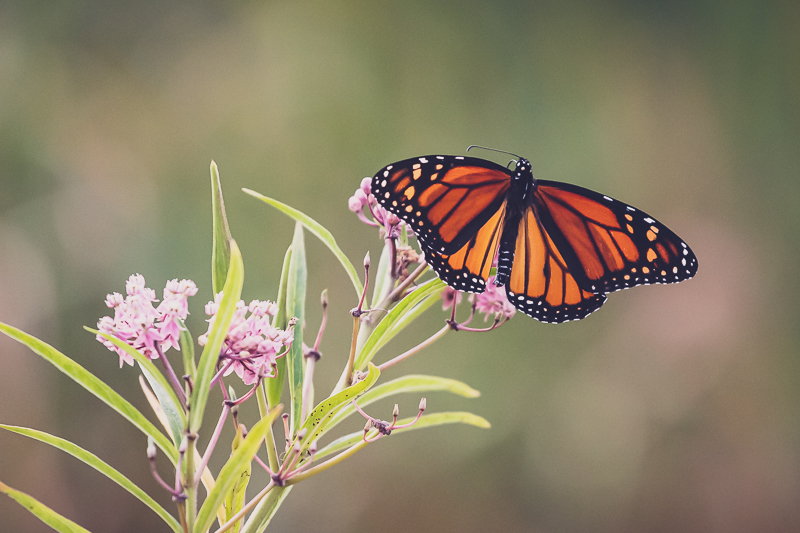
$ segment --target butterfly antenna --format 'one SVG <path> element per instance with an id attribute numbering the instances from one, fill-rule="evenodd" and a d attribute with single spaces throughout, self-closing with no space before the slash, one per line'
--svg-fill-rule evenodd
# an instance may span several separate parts
<path id="1" fill-rule="evenodd" d="M 509 152 L 492 148 L 485 147 L 477 145 L 471 145 L 467 148 L 466 152 L 473 148 L 478 148 L 483 149 L 489 151 L 493 151 L 495 152 L 502 153 L 514 156 L 518 159 L 521 157 L 516 154 Z"/>

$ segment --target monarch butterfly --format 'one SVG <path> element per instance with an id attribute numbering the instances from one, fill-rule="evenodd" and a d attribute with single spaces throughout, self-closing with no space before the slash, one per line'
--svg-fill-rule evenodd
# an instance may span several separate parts
<path id="1" fill-rule="evenodd" d="M 600 193 L 573 184 L 534 179 L 529 161 L 517 156 L 514 171 L 488 160 L 462 156 L 431 155 L 403 160 L 384 167 L 371 180 L 372 193 L 381 205 L 408 223 L 415 233 L 428 263 L 442 280 L 454 289 L 467 292 L 484 292 L 494 259 L 497 255 L 496 286 L 505 285 L 508 298 L 517 309 L 541 322 L 560 323 L 584 318 L 604 305 L 608 293 L 644 284 L 676 283 L 693 277 L 698 269 L 696 257 L 687 244 L 664 225 L 640 210 Z"/>

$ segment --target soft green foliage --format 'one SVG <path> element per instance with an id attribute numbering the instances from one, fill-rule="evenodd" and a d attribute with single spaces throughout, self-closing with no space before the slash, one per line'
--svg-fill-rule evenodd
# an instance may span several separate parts
<path id="1" fill-rule="evenodd" d="M 244 273 L 242 258 L 236 243 L 232 240 L 231 255 L 231 263 L 223 290 L 223 297 L 212 329 L 208 336 L 208 341 L 201 355 L 197 375 L 197 382 L 202 384 L 209 383 L 214 373 L 219 356 L 220 350 L 228 331 L 228 327 L 231 321 L 241 294 Z M 189 430 L 195 433 L 201 424 L 209 392 L 208 387 L 198 387 L 195 394 L 191 396 Z"/>
<path id="2" fill-rule="evenodd" d="M 491 424 L 484 418 L 474 414 L 466 412 L 442 412 L 429 414 L 420 418 L 418 422 L 410 427 L 404 428 L 394 429 L 392 435 L 408 431 L 449 424 L 457 423 L 470 425 L 485 429 L 491 428 Z M 363 431 L 359 431 L 341 437 L 333 441 L 328 445 L 318 451 L 316 454 L 317 459 L 342 451 L 362 441 L 363 437 Z M 398 420 L 399 425 L 405 424 L 411 422 L 414 418 L 406 418 Z M 374 429 L 368 434 L 370 439 L 378 433 Z"/>
<path id="3" fill-rule="evenodd" d="M 231 243 L 232 239 L 226 215 L 219 174 L 216 163 L 212 161 L 210 167 L 211 174 L 212 196 L 213 241 L 212 248 L 212 286 L 215 294 L 222 290 L 229 270 L 231 251 Z"/>
<path id="4" fill-rule="evenodd" d="M 432 376 L 408 375 L 377 386 L 382 371 L 371 362 L 374 355 L 437 301 L 445 285 L 439 279 L 419 280 L 419 274 L 426 272 L 423 264 L 405 284 L 391 276 L 392 248 L 386 244 L 374 276 L 373 301 L 388 309 L 383 314 L 363 315 L 353 312 L 353 329 L 345 333 L 353 339 L 341 384 L 303 418 L 303 408 L 313 405 L 312 362 L 304 357 L 303 341 L 308 270 L 304 238 L 306 228 L 323 241 L 339 260 L 351 278 L 359 300 L 363 290 L 355 269 L 326 229 L 302 213 L 272 199 L 247 191 L 297 220 L 292 240 L 284 258 L 272 327 L 285 331 L 293 324 L 293 340 L 284 357 L 268 361 L 276 366 L 276 376 L 270 379 L 259 373 L 251 382 L 252 388 L 237 401 L 234 387 L 225 388 L 224 377 L 218 377 L 226 394 L 225 405 L 215 431 L 203 431 L 205 451 L 201 454 L 198 448 L 201 426 L 208 407 L 213 380 L 224 364 L 256 364 L 254 351 L 266 350 L 270 339 L 282 344 L 282 332 L 269 328 L 265 321 L 274 311 L 270 304 L 244 319 L 244 311 L 232 329 L 231 324 L 240 301 L 244 277 L 243 258 L 228 228 L 217 167 L 212 163 L 213 247 L 212 274 L 214 293 L 223 292 L 199 361 L 195 361 L 194 340 L 189 331 L 181 331 L 180 340 L 184 372 L 191 380 L 185 384 L 169 369 L 164 373 L 149 357 L 114 336 L 86 327 L 87 332 L 101 336 L 134 358 L 144 375 L 139 377 L 146 396 L 173 441 L 105 383 L 53 347 L 12 327 L 0 323 L 0 331 L 33 350 L 136 425 L 148 438 L 148 461 L 162 487 L 173 495 L 180 520 L 176 519 L 127 478 L 86 449 L 58 437 L 32 429 L 0 425 L 4 429 L 44 442 L 68 453 L 107 476 L 152 509 L 176 533 L 208 533 L 215 519 L 219 520 L 221 530 L 236 533 L 262 533 L 295 484 L 337 465 L 371 443 L 364 440 L 362 432 L 340 437 L 315 454 L 318 440 L 326 436 L 337 424 L 355 412 L 354 401 L 364 406 L 397 394 L 444 391 L 474 399 L 479 393 L 460 381 Z M 0 484 L 0 488 L 57 531 L 87 531 L 26 495 Z M 483 418 L 467 413 L 434 413 L 399 422 L 413 424 L 406 428 L 391 427 L 392 433 L 452 423 L 489 427 Z M 232 446 L 219 445 L 228 416 L 255 395 L 261 417 L 249 428 L 239 424 Z M 266 444 L 270 482 L 248 501 L 246 491 L 261 442 Z M 291 444 L 283 453 L 278 450 L 273 426 L 283 407 L 281 401 L 285 379 L 288 383 L 289 430 L 283 438 Z M 156 467 L 156 446 L 180 469 L 174 483 L 162 480 Z M 214 479 L 207 466 L 214 450 L 232 449 L 230 457 Z M 208 491 L 204 501 L 199 498 L 198 484 L 201 471 Z M 268 337 L 244 337 L 247 328 L 270 332 Z M 318 460 L 335 452 L 342 452 L 320 464 Z M 369 438 L 377 440 L 379 434 L 372 430 Z M 247 322 L 254 316 L 262 322 Z M 384 424 L 373 418 L 369 424 Z M 429 345 L 431 338 L 417 348 Z M 308 364 L 308 383 L 304 381 Z"/>
<path id="5" fill-rule="evenodd" d="M 404 298 L 381 320 L 368 339 L 357 357 L 355 367 L 362 370 L 378 351 L 424 311 L 438 301 L 438 297 L 446 286 L 440 279 L 436 278 L 423 283 L 409 295 Z"/>
<path id="6" fill-rule="evenodd" d="M 0 332 L 23 344 L 55 366 L 61 371 L 123 416 L 148 436 L 152 438 L 157 446 L 166 454 L 173 464 L 177 463 L 178 453 L 167 437 L 148 420 L 129 402 L 123 398 L 106 384 L 73 360 L 46 343 L 13 327 L 0 322 Z"/>
<path id="7" fill-rule="evenodd" d="M 14 489 L 0 482 L 0 492 L 4 493 L 16 501 L 44 523 L 59 533 L 90 533 L 89 531 L 70 520 L 57 513 L 34 498 L 23 492 Z"/>
<path id="8" fill-rule="evenodd" d="M 278 296 L 276 303 L 278 306 L 278 314 L 274 317 L 273 326 L 285 330 L 287 326 L 286 298 L 292 251 L 291 245 L 285 253 L 279 286 Z M 286 379 L 286 356 L 277 361 L 276 376 L 266 382 L 268 406 L 273 407 L 279 403 L 283 390 L 283 385 Z"/>
<path id="9" fill-rule="evenodd" d="M 155 512 L 159 516 L 176 532 L 181 532 L 180 524 L 160 505 L 125 476 L 92 453 L 66 440 L 41 431 L 22 427 L 4 425 L 0 424 L 0 428 L 25 436 L 50 445 L 71 455 L 104 475 L 129 492 Z"/>
<path id="10" fill-rule="evenodd" d="M 174 442 L 180 442 L 181 434 L 185 421 L 185 417 L 179 401 L 174 391 L 164 376 L 156 367 L 152 361 L 128 344 L 111 335 L 105 334 L 91 328 L 83 327 L 88 331 L 93 334 L 102 336 L 132 356 L 142 369 L 144 375 L 156 395 L 169 422 Z"/>
<path id="11" fill-rule="evenodd" d="M 302 445 L 301 451 L 305 452 L 311 443 L 316 440 L 325 433 L 330 423 L 334 416 L 344 403 L 351 401 L 370 388 L 377 380 L 380 375 L 379 369 L 375 366 L 370 364 L 367 376 L 361 381 L 322 401 L 308 416 L 301 430 L 305 429 L 307 432 Z"/>
<path id="12" fill-rule="evenodd" d="M 304 374 L 303 340 L 305 313 L 305 306 L 307 279 L 307 269 L 303 230 L 303 226 L 298 222 L 295 226 L 288 276 L 286 292 L 286 313 L 287 319 L 296 318 L 298 322 L 294 328 L 294 339 L 286 362 L 289 385 L 290 403 L 290 424 L 292 435 L 301 424 L 302 406 L 303 401 L 302 393 Z"/>
<path id="13" fill-rule="evenodd" d="M 358 399 L 358 405 L 363 408 L 379 400 L 402 393 L 444 391 L 468 398 L 475 398 L 480 396 L 480 392 L 459 381 L 447 378 L 422 375 L 407 375 L 376 386 L 362 394 Z M 326 429 L 330 429 L 355 412 L 355 407 L 349 404 L 337 411 Z"/>
<path id="14" fill-rule="evenodd" d="M 210 527 L 219 508 L 227 495 L 238 481 L 245 466 L 251 462 L 267 431 L 269 431 L 273 422 L 280 413 L 282 406 L 278 406 L 253 426 L 246 437 L 220 471 L 214 489 L 209 493 L 198 514 L 194 529 L 194 533 L 203 533 Z"/>
<path id="15" fill-rule="evenodd" d="M 305 214 L 283 203 L 268 197 L 262 195 L 249 189 L 243 189 L 244 192 L 269 204 L 301 223 L 313 234 L 319 238 L 334 254 L 346 271 L 355 289 L 358 298 L 363 290 L 363 285 L 360 280 L 356 269 L 337 244 L 332 234 L 320 224 Z"/>

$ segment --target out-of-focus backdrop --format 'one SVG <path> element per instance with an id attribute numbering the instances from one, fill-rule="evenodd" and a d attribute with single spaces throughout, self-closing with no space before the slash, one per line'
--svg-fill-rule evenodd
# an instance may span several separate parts
<path id="1" fill-rule="evenodd" d="M 192 278 L 202 288 L 189 307 L 195 336 L 205 329 L 203 306 L 210 295 L 210 160 L 220 166 L 231 229 L 245 256 L 245 298 L 274 298 L 283 254 L 294 226 L 288 218 L 240 191 L 244 186 L 289 203 L 326 225 L 355 264 L 381 248 L 380 238 L 347 210 L 347 200 L 362 179 L 394 160 L 431 153 L 460 154 L 472 143 L 516 152 L 531 159 L 536 177 L 578 183 L 631 203 L 664 221 L 692 246 L 700 262 L 697 278 L 675 286 L 656 286 L 613 294 L 603 310 L 576 324 L 545 325 L 521 315 L 491 334 L 453 333 L 385 377 L 411 372 L 457 377 L 483 392 L 477 400 L 430 394 L 429 410 L 468 409 L 492 421 L 491 430 L 452 426 L 391 437 L 295 489 L 270 527 L 285 532 L 447 531 L 472 532 L 799 531 L 800 519 L 800 382 L 798 280 L 800 217 L 800 9 L 796 2 L 580 2 L 295 1 L 291 2 L 81 2 L 6 1 L 0 5 L 0 318 L 55 345 L 148 412 L 135 374 L 81 328 L 109 312 L 102 300 L 138 271 L 159 292 L 168 278 Z M 148 473 L 143 435 L 36 355 L 2 336 L 0 343 L 0 423 L 35 427 L 75 441 L 109 462 L 172 508 Z M 94 532 L 165 531 L 162 523 L 134 498 L 69 456 L 4 431 L 0 435 L 0 480 L 31 494 Z M 331 389 L 347 357 L 353 293 L 345 274 L 315 237 L 307 236 L 310 271 L 308 329 L 315 334 L 320 319 L 316 295 L 329 288 L 332 313 L 317 370 L 319 391 Z M 1 498 L 1 531 L 40 532 L 45 527 L 8 498 Z M 438 329 L 447 315 L 437 308 L 380 356 L 387 359 Z M 401 397 L 401 412 L 414 413 L 419 397 Z"/>

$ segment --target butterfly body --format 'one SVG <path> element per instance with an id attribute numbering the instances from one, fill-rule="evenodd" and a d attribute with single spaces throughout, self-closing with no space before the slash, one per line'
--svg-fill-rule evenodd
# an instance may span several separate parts
<path id="1" fill-rule="evenodd" d="M 417 236 L 427 261 L 440 278 L 454 289 L 469 292 L 483 292 L 496 254 L 497 258 L 496 284 L 505 286 L 510 301 L 519 310 L 541 321 L 559 323 L 583 318 L 604 304 L 608 293 L 642 284 L 679 282 L 694 276 L 697 268 L 696 258 L 687 245 L 667 227 L 640 210 L 589 189 L 565 183 L 534 179 L 529 161 L 519 157 L 513 171 L 487 160 L 460 156 L 433 155 L 409 159 L 386 166 L 372 178 L 372 192 L 382 205 L 408 223 Z"/>

